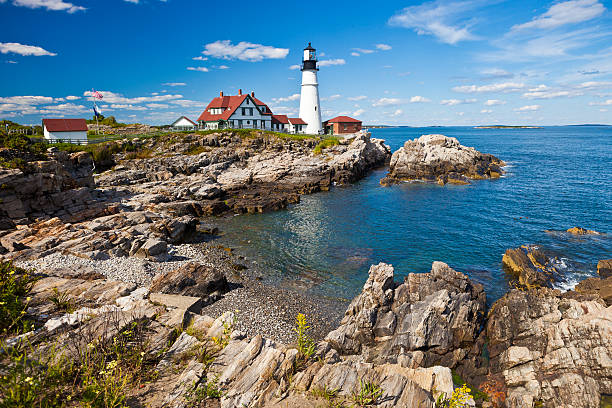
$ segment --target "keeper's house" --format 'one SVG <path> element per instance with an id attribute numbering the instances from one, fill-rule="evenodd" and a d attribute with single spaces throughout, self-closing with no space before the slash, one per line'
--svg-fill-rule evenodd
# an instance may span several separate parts
<path id="1" fill-rule="evenodd" d="M 208 105 L 197 121 L 199 129 L 258 129 L 276 131 L 291 133 L 304 133 L 307 124 L 302 120 L 298 118 L 289 118 L 284 115 L 274 115 L 269 107 L 264 103 L 255 97 L 254 91 L 250 94 L 243 94 L 240 89 L 237 95 L 225 95 L 221 91 L 219 97 L 214 98 Z"/>
<path id="2" fill-rule="evenodd" d="M 42 121 L 44 137 L 46 139 L 55 141 L 60 140 L 72 143 L 87 142 L 87 130 L 88 132 L 87 124 L 85 119 L 43 119 Z"/>
<path id="3" fill-rule="evenodd" d="M 359 132 L 362 128 L 362 122 L 356 119 L 346 116 L 338 116 L 322 123 L 326 134 L 350 134 Z"/>

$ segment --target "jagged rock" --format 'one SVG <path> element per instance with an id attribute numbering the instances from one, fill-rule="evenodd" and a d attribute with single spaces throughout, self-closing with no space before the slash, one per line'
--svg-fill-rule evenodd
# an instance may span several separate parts
<path id="1" fill-rule="evenodd" d="M 351 302 L 338 328 L 327 335 L 326 340 L 342 355 L 361 354 L 366 361 L 378 364 L 387 363 L 397 363 L 405 367 L 426 367 L 442 365 L 454 368 L 464 358 L 475 343 L 484 320 L 486 297 L 481 285 L 471 283 L 467 276 L 453 270 L 442 262 L 434 262 L 430 274 L 409 274 L 402 284 L 396 285 L 393 281 L 393 267 L 384 263 L 370 267 L 369 277 L 361 294 Z"/>
<path id="2" fill-rule="evenodd" d="M 161 304 L 167 307 L 176 308 L 195 313 L 199 313 L 202 307 L 202 302 L 200 298 L 196 297 L 178 295 L 158 293 L 151 293 L 149 296 L 150 301 L 152 302 Z"/>
<path id="3" fill-rule="evenodd" d="M 612 276 L 605 278 L 594 277 L 586 279 L 582 281 L 577 284 L 574 290 L 577 292 L 591 294 L 596 294 L 604 300 L 608 306 L 612 305 Z"/>
<path id="4" fill-rule="evenodd" d="M 575 235 L 601 235 L 601 233 L 593 230 L 589 230 L 581 227 L 572 227 L 567 230 L 568 233 Z"/>
<path id="5" fill-rule="evenodd" d="M 220 298 L 222 294 L 229 290 L 227 280 L 223 273 L 216 269 L 194 262 L 190 262 L 173 271 L 158 275 L 153 281 L 151 285 L 151 291 L 172 294 L 201 297 L 204 306 Z"/>
<path id="6" fill-rule="evenodd" d="M 518 248 L 512 249 L 508 249 L 503 256 L 502 261 L 505 270 L 515 277 L 520 285 L 528 288 L 541 287 L 551 287 L 558 272 L 551 263 L 549 258 L 535 246 L 529 246 L 525 245 Z"/>
<path id="7" fill-rule="evenodd" d="M 158 239 L 150 238 L 144 242 L 134 254 L 134 256 L 138 257 L 155 259 L 166 254 L 167 254 L 167 242 Z"/>
<path id="8" fill-rule="evenodd" d="M 600 260 L 597 265 L 597 270 L 600 277 L 605 278 L 612 277 L 612 259 L 609 259 L 605 260 Z"/>
<path id="9" fill-rule="evenodd" d="M 403 147 L 394 153 L 391 158 L 389 174 L 380 182 L 384 185 L 407 180 L 417 180 L 436 181 L 440 184 L 450 183 L 461 184 L 468 183 L 468 179 L 498 178 L 505 172 L 500 168 L 506 164 L 491 154 L 483 154 L 471 147 L 462 146 L 457 139 L 437 134 L 424 135 L 417 139 L 406 141 Z"/>
<path id="10" fill-rule="evenodd" d="M 579 295 L 571 291 L 563 294 L 555 290 L 542 288 L 526 291 L 512 290 L 494 304 L 491 309 L 486 328 L 491 372 L 504 378 L 508 391 L 506 406 L 519 408 L 537 406 L 548 407 L 570 406 L 577 408 L 598 407 L 601 394 L 612 394 L 612 307 L 606 307 L 598 296 Z"/>

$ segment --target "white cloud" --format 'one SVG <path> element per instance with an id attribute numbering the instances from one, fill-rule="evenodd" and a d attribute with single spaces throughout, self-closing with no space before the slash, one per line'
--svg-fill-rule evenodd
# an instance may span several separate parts
<path id="1" fill-rule="evenodd" d="M 492 110 L 488 109 L 484 109 L 480 111 L 480 113 L 485 114 L 489 114 L 493 112 Z"/>
<path id="2" fill-rule="evenodd" d="M 17 62 L 12 60 L 7 60 L 6 63 L 11 64 L 17 64 Z"/>
<path id="3" fill-rule="evenodd" d="M 364 54 L 370 54 L 375 52 L 374 50 L 368 49 L 356 48 L 352 48 L 359 53 Z"/>
<path id="4" fill-rule="evenodd" d="M 359 116 L 363 115 L 364 112 L 365 114 L 365 110 L 363 109 L 359 109 L 352 113 L 352 116 Z"/>
<path id="5" fill-rule="evenodd" d="M 8 104 L 23 105 L 30 105 L 49 104 L 54 102 L 54 97 L 38 96 L 13 96 L 11 97 L 0 97 L 0 103 Z"/>
<path id="6" fill-rule="evenodd" d="M 605 7 L 597 0 L 569 0 L 571 1 L 560 2 L 551 6 L 548 11 L 529 22 L 513 26 L 511 30 L 516 31 L 528 29 L 552 29 L 563 25 L 579 23 L 590 20 L 604 13 Z"/>
<path id="7" fill-rule="evenodd" d="M 186 86 L 186 83 L 182 82 L 171 82 L 167 83 L 164 83 L 161 85 L 174 87 L 179 86 Z"/>
<path id="8" fill-rule="evenodd" d="M 439 103 L 443 105 L 453 106 L 463 104 L 470 104 L 475 103 L 478 101 L 475 99 L 467 99 L 463 100 L 453 99 L 446 99 L 448 100 L 443 100 Z"/>
<path id="9" fill-rule="evenodd" d="M 135 106 L 131 104 L 112 104 L 111 103 L 110 108 L 115 109 L 120 109 L 136 111 L 144 111 L 148 110 L 148 108 L 141 106 Z"/>
<path id="10" fill-rule="evenodd" d="M 201 61 L 207 61 L 208 59 L 207 57 L 199 56 L 197 57 L 193 57 L 192 60 Z"/>
<path id="11" fill-rule="evenodd" d="M 276 103 L 280 102 L 284 102 L 295 101 L 300 99 L 300 94 L 296 93 L 287 97 L 273 98 L 272 100 Z"/>
<path id="12" fill-rule="evenodd" d="M 67 95 L 65 99 L 71 101 L 80 99 L 80 97 L 78 96 L 69 95 L 68 97 Z"/>
<path id="13" fill-rule="evenodd" d="M 383 51 L 387 51 L 392 49 L 393 48 L 389 45 L 381 43 L 382 44 L 376 44 L 376 48 Z"/>
<path id="14" fill-rule="evenodd" d="M 229 69 L 229 66 L 223 65 L 221 65 L 217 67 L 218 69 L 222 70 Z"/>
<path id="15" fill-rule="evenodd" d="M 601 112 L 606 112 L 609 110 L 607 109 L 603 108 L 598 110 Z"/>
<path id="16" fill-rule="evenodd" d="M 168 94 L 153 96 L 148 96 L 129 98 L 124 96 L 120 94 L 109 91 L 99 91 L 103 96 L 103 101 L 108 103 L 115 104 L 131 104 L 148 103 L 155 102 L 172 101 L 172 103 L 176 103 L 184 97 L 181 95 L 174 95 Z M 91 97 L 92 93 L 91 91 L 87 91 L 82 95 L 87 97 Z"/>
<path id="17" fill-rule="evenodd" d="M 483 74 L 483 79 L 505 79 L 514 77 L 514 74 L 511 73 L 505 70 L 497 68 L 492 68 L 494 69 L 488 69 L 481 71 L 482 76 Z"/>
<path id="18" fill-rule="evenodd" d="M 330 59 L 328 60 L 323 60 L 318 62 L 318 66 L 320 67 L 338 65 L 343 65 L 347 62 L 343 59 Z"/>
<path id="19" fill-rule="evenodd" d="M 402 104 L 402 100 L 398 98 L 381 98 L 374 102 L 372 106 L 376 107 L 381 106 L 389 106 L 398 105 Z"/>
<path id="20" fill-rule="evenodd" d="M 506 101 L 499 100 L 495 99 L 488 99 L 484 104 L 484 105 L 489 106 L 502 105 L 506 104 Z"/>
<path id="21" fill-rule="evenodd" d="M 477 39 L 469 30 L 469 23 L 461 20 L 461 15 L 466 12 L 477 7 L 479 2 L 474 1 L 454 2 L 443 2 L 439 0 L 437 1 L 424 3 L 420 5 L 408 7 L 391 17 L 388 22 L 391 26 L 397 26 L 414 29 L 418 35 L 432 35 L 438 38 L 441 42 L 449 44 L 455 44 L 461 41 Z"/>
<path id="22" fill-rule="evenodd" d="M 343 96 L 339 94 L 335 94 L 328 97 L 321 98 L 321 100 L 326 101 L 331 101 L 339 99 Z"/>
<path id="23" fill-rule="evenodd" d="M 475 85 L 471 85 L 459 86 L 452 88 L 454 92 L 469 93 L 475 93 L 498 92 L 514 92 L 522 90 L 526 86 L 522 83 L 505 82 L 507 83 L 499 83 L 479 86 Z"/>
<path id="24" fill-rule="evenodd" d="M 397 109 L 393 114 L 390 115 L 393 117 L 395 117 L 400 115 L 404 113 L 403 112 L 401 109 Z"/>
<path id="25" fill-rule="evenodd" d="M 431 100 L 425 97 L 416 95 L 418 96 L 412 96 L 410 99 L 410 103 L 424 103 L 431 102 Z"/>
<path id="26" fill-rule="evenodd" d="M 292 65 L 288 68 L 291 70 L 297 70 L 301 68 L 301 66 L 297 64 L 296 65 Z"/>
<path id="27" fill-rule="evenodd" d="M 584 82 L 576 86 L 576 88 L 583 89 L 587 89 L 591 90 L 596 89 L 605 89 L 612 88 L 612 82 L 607 82 L 587 81 L 589 82 Z"/>
<path id="28" fill-rule="evenodd" d="M 187 67 L 187 70 L 194 71 L 205 72 L 209 72 L 209 69 L 205 67 Z"/>
<path id="29" fill-rule="evenodd" d="M 611 106 L 612 104 L 612 99 L 610 99 L 603 102 L 590 102 L 589 105 L 592 106 Z"/>
<path id="30" fill-rule="evenodd" d="M 44 8 L 48 10 L 55 11 L 66 11 L 69 13 L 73 13 L 77 11 L 86 10 L 83 6 L 77 6 L 71 3 L 65 2 L 61 0 L 12 0 L 12 4 L 16 6 L 20 6 L 29 8 L 33 9 L 40 8 Z M 6 2 L 6 0 L 2 0 L 0 3 Z"/>
<path id="31" fill-rule="evenodd" d="M 536 111 L 540 109 L 542 107 L 539 105 L 527 105 L 519 108 L 513 109 L 517 112 L 521 112 Z"/>
<path id="32" fill-rule="evenodd" d="M 367 96 L 363 95 L 358 95 L 360 96 L 350 97 L 346 98 L 351 101 L 358 101 L 362 100 L 367 99 Z"/>
<path id="33" fill-rule="evenodd" d="M 351 52 L 351 56 L 357 57 L 361 55 L 357 52 Z"/>
<path id="34" fill-rule="evenodd" d="M 26 45 L 18 43 L 0 43 L 0 53 L 5 54 L 9 53 L 13 53 L 18 54 L 24 56 L 56 56 L 57 54 L 46 50 L 40 47 L 36 46 Z"/>
<path id="35" fill-rule="evenodd" d="M 286 57 L 290 49 L 280 48 L 247 42 L 241 42 L 237 44 L 232 44 L 230 40 L 219 40 L 205 45 L 205 50 L 202 54 L 212 57 L 230 60 L 238 59 L 238 60 L 254 62 L 261 61 L 265 59 L 282 59 Z"/>
<path id="36" fill-rule="evenodd" d="M 534 89 L 536 90 L 530 90 L 530 92 L 523 93 L 523 97 L 529 99 L 551 99 L 561 97 L 573 97 L 583 95 L 583 93 L 579 91 L 571 90 L 547 90 L 541 89 L 543 90 Z"/>

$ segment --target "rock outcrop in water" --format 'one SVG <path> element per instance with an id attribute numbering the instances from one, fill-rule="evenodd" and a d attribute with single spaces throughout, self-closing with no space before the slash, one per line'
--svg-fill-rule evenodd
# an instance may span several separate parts
<path id="1" fill-rule="evenodd" d="M 380 183 L 384 185 L 403 181 L 422 180 L 436 182 L 440 184 L 452 183 L 459 184 L 468 184 L 470 179 L 498 178 L 504 173 L 501 168 L 505 164 L 493 155 L 481 153 L 471 147 L 462 146 L 457 139 L 437 134 L 424 135 L 417 139 L 406 141 L 403 147 L 393 153 L 390 163 L 390 169 L 388 174 Z"/>
<path id="2" fill-rule="evenodd" d="M 523 245 L 521 247 L 507 250 L 503 256 L 502 261 L 504 268 L 508 272 L 517 280 L 518 284 L 526 288 L 545 287 L 552 287 L 558 272 L 548 257 L 535 246 Z"/>
<path id="3" fill-rule="evenodd" d="M 596 231 L 587 229 L 580 227 L 572 227 L 567 230 L 568 233 L 575 235 L 601 235 L 601 233 Z"/>

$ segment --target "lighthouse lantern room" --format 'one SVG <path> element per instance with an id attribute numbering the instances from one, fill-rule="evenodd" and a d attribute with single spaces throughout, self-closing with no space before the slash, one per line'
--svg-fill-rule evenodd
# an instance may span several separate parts
<path id="1" fill-rule="evenodd" d="M 302 83 L 300 103 L 299 117 L 307 123 L 306 129 L 306 133 L 313 134 L 317 134 L 322 133 L 322 126 L 320 108 L 320 102 L 318 88 L 317 72 L 318 70 L 317 66 L 316 51 L 309 43 L 305 49 L 302 64 Z"/>

